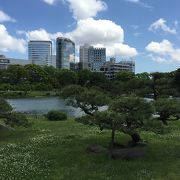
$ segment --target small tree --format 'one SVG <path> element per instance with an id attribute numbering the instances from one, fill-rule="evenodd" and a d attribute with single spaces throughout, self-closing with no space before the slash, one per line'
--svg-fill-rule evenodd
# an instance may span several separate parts
<path id="1" fill-rule="evenodd" d="M 135 144 L 141 140 L 140 136 L 138 132 L 139 129 L 143 128 L 143 127 L 147 121 L 151 118 L 153 112 L 153 108 L 151 104 L 145 100 L 141 98 L 135 97 L 126 97 L 128 98 L 124 98 L 118 99 L 111 103 L 110 108 L 110 110 L 115 112 L 122 116 L 124 119 L 123 126 L 121 126 L 121 131 L 125 133 L 130 135 L 132 138 L 133 143 L 135 143 Z"/>
<path id="2" fill-rule="evenodd" d="M 4 121 L 6 125 L 10 126 L 11 127 L 26 127 L 30 126 L 30 123 L 29 123 L 27 118 L 25 114 L 15 112 L 11 112 L 13 113 L 8 114 Z"/>
<path id="3" fill-rule="evenodd" d="M 121 115 L 117 113 L 112 111 L 107 110 L 102 112 L 97 112 L 93 115 L 95 116 L 88 116 L 90 115 L 79 117 L 81 118 L 76 118 L 76 122 L 77 121 L 86 125 L 86 124 L 91 125 L 96 125 L 100 127 L 100 130 L 107 129 L 111 129 L 111 138 L 109 146 L 111 150 L 114 148 L 115 141 L 115 137 L 116 131 L 121 129 L 122 128 L 124 123 L 124 119 Z"/>
<path id="4" fill-rule="evenodd" d="M 99 107 L 102 106 L 107 105 L 109 101 L 108 97 L 103 93 L 94 89 L 90 89 L 76 85 L 71 85 L 62 89 L 61 93 L 60 94 L 61 97 L 67 100 L 68 104 L 73 106 L 74 107 L 79 108 L 83 111 L 88 115 L 93 116 L 95 112 L 97 112 Z"/>
<path id="5" fill-rule="evenodd" d="M 14 127 L 19 126 L 28 127 L 30 125 L 28 121 L 26 116 L 24 114 L 20 113 L 12 112 L 12 108 L 10 104 L 5 100 L 1 98 L 0 99 L 0 118 L 3 118 L 4 119 L 4 123 L 9 126 Z"/>
<path id="6" fill-rule="evenodd" d="M 12 110 L 12 106 L 5 100 L 1 98 L 0 99 L 0 117 L 5 117 L 8 112 L 9 114 Z"/>
<path id="7" fill-rule="evenodd" d="M 167 122 L 170 117 L 173 116 L 175 117 L 179 115 L 177 114 L 180 114 L 180 102 L 174 99 L 158 99 L 155 103 L 155 107 L 157 112 L 158 112 L 160 116 L 159 118 L 165 125 L 169 125 L 168 124 Z"/>
<path id="8" fill-rule="evenodd" d="M 115 135 L 116 131 L 120 131 L 131 136 L 133 141 L 132 141 L 134 145 L 141 140 L 138 130 L 142 129 L 145 130 L 150 130 L 148 129 L 147 128 L 148 122 L 151 121 L 151 116 L 153 112 L 153 108 L 152 105 L 143 99 L 134 97 L 127 97 L 129 98 L 124 98 L 118 99 L 114 101 L 110 104 L 109 110 L 102 112 L 97 112 L 92 116 L 85 116 L 75 119 L 79 122 L 90 125 L 96 125 L 100 127 L 100 130 L 103 130 L 104 128 L 111 129 L 111 134 L 110 149 L 112 150 L 114 146 L 115 142 Z"/>

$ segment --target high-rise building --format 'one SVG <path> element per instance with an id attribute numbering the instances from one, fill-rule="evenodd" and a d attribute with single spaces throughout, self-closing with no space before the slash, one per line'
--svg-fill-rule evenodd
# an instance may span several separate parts
<path id="1" fill-rule="evenodd" d="M 101 65 L 102 67 L 106 60 L 106 49 L 104 48 L 94 48 L 94 47 L 87 44 L 83 45 L 85 46 L 80 46 L 80 64 L 82 69 L 86 69 L 97 72 L 98 71 L 100 71 Z"/>
<path id="2" fill-rule="evenodd" d="M 56 68 L 56 55 L 52 55 L 52 66 Z"/>
<path id="3" fill-rule="evenodd" d="M 46 65 L 51 66 L 52 64 L 52 42 L 50 41 L 29 41 L 28 46 L 28 59 L 33 63 L 31 64 L 42 65 Z"/>
<path id="4" fill-rule="evenodd" d="M 101 68 L 106 61 L 106 49 L 104 48 L 94 48 L 94 59 L 92 65 L 92 71 L 98 72 L 98 70 L 99 72 Z"/>
<path id="5" fill-rule="evenodd" d="M 89 69 L 90 71 L 91 63 L 92 62 L 90 62 L 92 58 L 90 58 L 91 50 L 93 51 L 93 46 L 87 45 L 89 44 L 85 44 L 82 46 L 80 46 L 80 60 L 81 68 L 84 69 Z"/>
<path id="6" fill-rule="evenodd" d="M 74 42 L 67 38 L 62 37 L 58 37 L 56 41 L 56 68 L 69 69 L 71 69 L 72 65 L 72 63 L 75 63 L 75 44 Z"/>

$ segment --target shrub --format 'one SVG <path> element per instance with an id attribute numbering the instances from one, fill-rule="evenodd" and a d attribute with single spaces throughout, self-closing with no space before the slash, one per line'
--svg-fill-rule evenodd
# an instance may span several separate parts
<path id="1" fill-rule="evenodd" d="M 58 111 L 49 111 L 47 115 L 46 116 L 48 120 L 53 121 L 58 121 L 67 120 L 67 116 L 66 113 Z"/>
<path id="2" fill-rule="evenodd" d="M 167 99 L 163 98 L 165 99 L 159 99 L 154 103 L 155 105 L 156 111 L 159 113 L 160 117 L 159 119 L 166 125 L 168 124 L 167 122 L 171 116 L 176 117 L 177 117 L 179 113 L 180 115 L 180 102 L 178 100 L 174 99 Z"/>
<path id="3" fill-rule="evenodd" d="M 29 127 L 30 125 L 30 123 L 29 123 L 27 118 L 26 115 L 25 115 L 21 113 L 13 112 L 7 115 L 5 121 L 4 119 L 5 124 L 11 127 L 21 127 L 19 126 L 24 127 Z"/>
<path id="4" fill-rule="evenodd" d="M 5 100 L 1 98 L 0 99 L 0 116 L 2 116 L 12 111 L 12 108 L 10 104 Z"/>

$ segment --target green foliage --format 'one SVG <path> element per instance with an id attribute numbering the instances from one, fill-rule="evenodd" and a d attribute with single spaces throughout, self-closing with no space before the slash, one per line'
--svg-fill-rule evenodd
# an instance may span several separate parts
<path id="1" fill-rule="evenodd" d="M 143 127 L 142 130 L 146 131 L 150 131 L 155 133 L 158 134 L 163 134 L 161 135 L 165 134 L 168 134 L 170 132 L 170 128 L 167 126 L 165 127 L 162 122 L 156 119 L 152 119 L 150 120 L 145 122 Z"/>
<path id="2" fill-rule="evenodd" d="M 102 92 L 99 91 L 95 89 L 90 89 L 76 85 L 71 85 L 62 89 L 60 95 L 63 99 L 67 100 L 68 104 L 72 105 L 74 107 L 78 107 L 82 109 L 86 114 L 91 115 L 97 111 L 98 111 L 98 107 L 105 105 L 109 102 L 109 98 Z"/>
<path id="3" fill-rule="evenodd" d="M 164 99 L 159 99 L 154 103 L 155 105 L 156 110 L 160 116 L 160 120 L 163 121 L 164 124 L 167 124 L 167 120 L 172 116 L 176 117 L 179 113 L 180 115 L 180 102 L 178 100 L 172 99 L 168 99 L 162 98 Z"/>
<path id="4" fill-rule="evenodd" d="M 111 140 L 111 144 L 113 147 L 114 143 L 116 129 L 122 132 L 131 136 L 134 141 L 135 142 L 139 141 L 140 136 L 136 132 L 145 128 L 145 123 L 147 128 L 147 122 L 151 120 L 152 112 L 153 114 L 154 110 L 151 104 L 145 100 L 140 98 L 134 97 L 125 97 L 127 98 L 122 98 L 114 100 L 110 105 L 108 110 L 103 112 L 96 112 L 91 116 L 87 116 L 75 119 L 79 122 L 90 125 L 97 125 L 102 131 L 104 128 L 111 129 L 112 133 Z"/>
<path id="5" fill-rule="evenodd" d="M 58 121 L 67 120 L 67 116 L 66 113 L 58 111 L 49 111 L 47 115 L 46 116 L 48 120 L 53 121 Z"/>
<path id="6" fill-rule="evenodd" d="M 122 127 L 123 132 L 130 134 L 130 135 L 134 133 L 134 131 L 138 130 L 138 129 L 143 127 L 144 123 L 150 119 L 154 110 L 151 104 L 145 100 L 137 97 L 124 97 L 126 98 L 121 98 L 116 100 L 110 104 L 110 110 L 111 110 L 123 116 L 124 117 L 123 128 Z"/>
<path id="7" fill-rule="evenodd" d="M 175 71 L 174 83 L 175 87 L 177 87 L 180 94 L 180 68 Z"/>
<path id="8" fill-rule="evenodd" d="M 78 84 L 82 86 L 85 86 L 89 84 L 91 79 L 92 72 L 88 70 L 81 70 L 77 72 L 78 78 Z"/>
<path id="9" fill-rule="evenodd" d="M 116 100 L 110 104 L 110 110 L 112 110 L 118 113 L 126 114 L 125 115 L 127 122 L 129 121 L 130 125 L 132 120 L 132 124 L 133 122 L 134 121 L 143 121 L 149 118 L 153 112 L 153 108 L 151 104 L 142 98 L 131 96 L 133 97 L 127 97 L 121 98 Z"/>
<path id="10" fill-rule="evenodd" d="M 61 87 L 62 87 L 73 84 L 77 84 L 78 80 L 78 77 L 76 73 L 70 70 L 62 69 L 63 70 L 59 70 L 57 74 L 57 80 L 60 86 Z"/>
<path id="11" fill-rule="evenodd" d="M 101 91 L 108 93 L 113 96 L 125 96 L 134 95 L 144 97 L 153 97 L 155 100 L 159 98 L 172 96 L 176 97 L 180 97 L 180 86 L 179 84 L 180 80 L 179 69 L 173 72 L 167 73 L 159 73 L 157 72 L 149 74 L 150 73 L 144 73 L 134 74 L 130 72 L 124 71 L 120 72 L 116 74 L 115 80 L 111 81 L 108 80 L 103 73 L 91 72 L 87 70 L 83 70 L 75 72 L 70 70 L 57 69 L 53 67 L 45 66 L 40 66 L 32 64 L 24 66 L 14 65 L 10 66 L 6 69 L 0 70 L 0 91 L 31 91 L 51 91 L 56 89 L 60 89 L 68 85 L 72 85 L 76 84 L 90 88 L 95 87 Z"/>
<path id="12" fill-rule="evenodd" d="M 10 113 L 12 111 L 12 107 L 11 106 L 7 101 L 1 98 L 0 99 L 0 116 L 4 115 L 5 114 Z"/>
<path id="13" fill-rule="evenodd" d="M 125 71 L 121 71 L 123 72 L 118 72 L 115 77 L 115 80 L 119 81 L 126 82 L 134 78 L 135 78 L 135 74 L 131 72 Z"/>
<path id="14" fill-rule="evenodd" d="M 13 113 L 8 114 L 5 119 L 4 121 L 6 125 L 10 126 L 11 127 L 26 127 L 26 128 L 30 126 L 30 123 L 29 123 L 27 118 L 25 114 L 15 112 L 11 112 Z"/>

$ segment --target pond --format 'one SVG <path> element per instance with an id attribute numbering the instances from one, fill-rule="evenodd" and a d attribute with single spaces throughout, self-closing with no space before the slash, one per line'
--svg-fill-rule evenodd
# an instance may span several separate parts
<path id="1" fill-rule="evenodd" d="M 40 115 L 47 114 L 47 112 L 53 110 L 57 110 L 65 112 L 70 117 L 79 117 L 83 115 L 84 114 L 79 108 L 75 108 L 71 106 L 67 106 L 65 101 L 64 100 L 59 98 L 60 97 L 44 97 L 40 98 L 34 97 L 36 98 L 25 98 L 7 99 L 7 100 L 13 108 L 14 111 L 26 113 L 32 114 L 36 114 Z"/>

